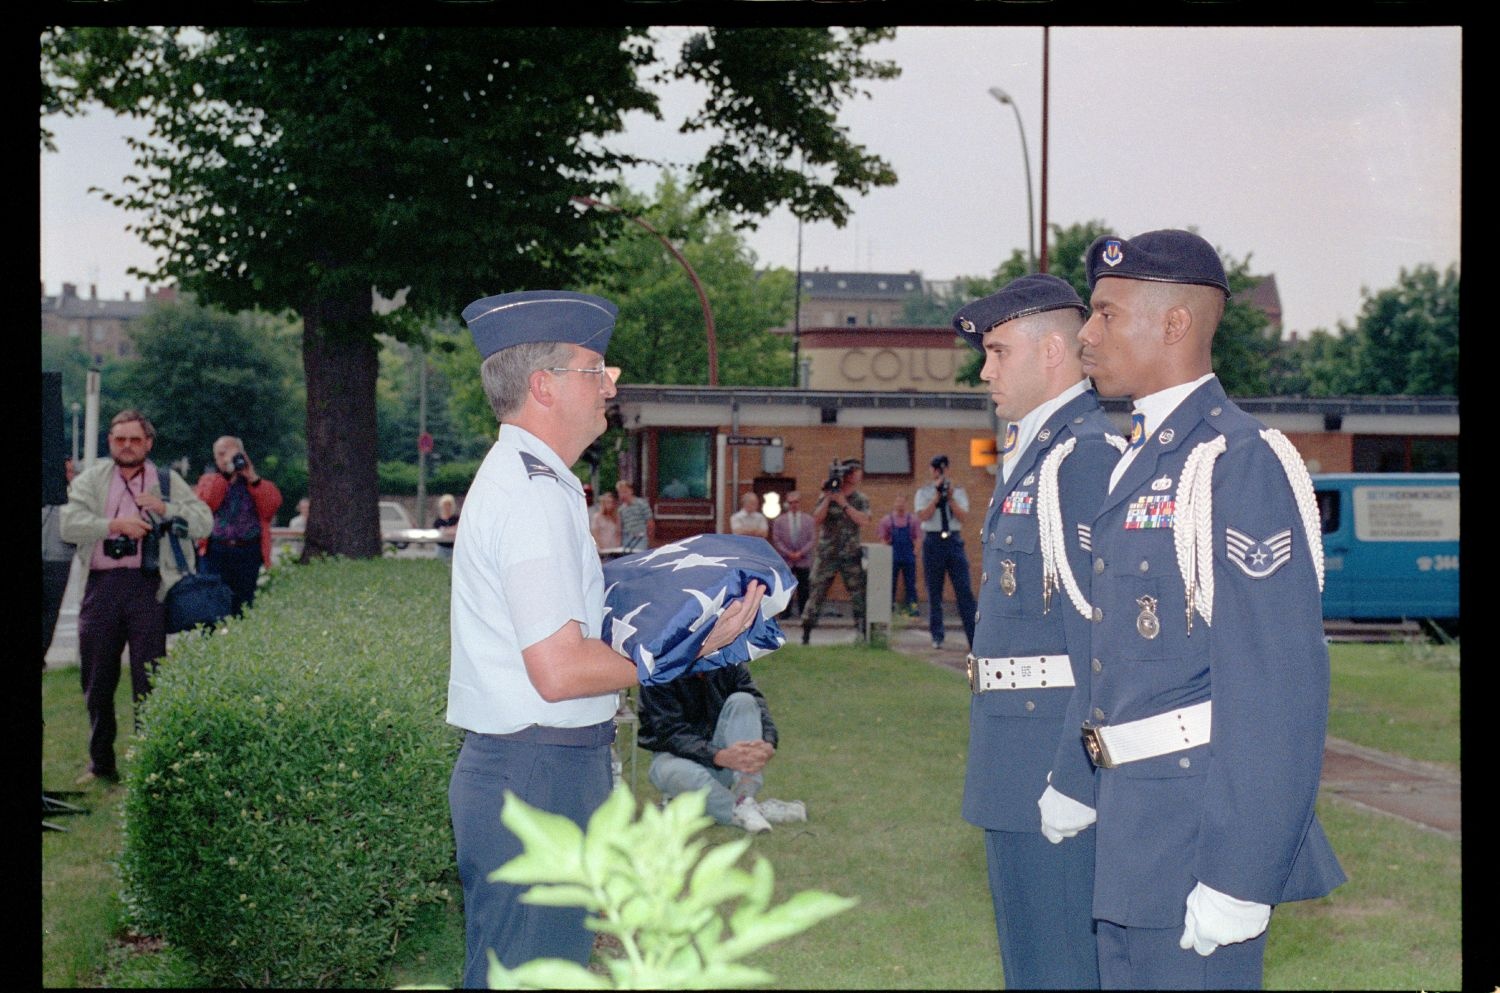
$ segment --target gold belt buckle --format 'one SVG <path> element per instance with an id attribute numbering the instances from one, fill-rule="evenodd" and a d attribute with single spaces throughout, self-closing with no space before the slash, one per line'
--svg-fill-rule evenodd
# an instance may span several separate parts
<path id="1" fill-rule="evenodd" d="M 1108 769 L 1115 767 L 1115 763 L 1109 755 L 1104 743 L 1099 734 L 1100 728 L 1086 722 L 1081 727 L 1082 736 L 1085 747 L 1091 761 L 1096 767 Z"/>
<path id="2" fill-rule="evenodd" d="M 977 693 L 976 684 L 976 659 L 971 653 L 966 656 L 966 673 L 968 684 L 972 694 Z"/>

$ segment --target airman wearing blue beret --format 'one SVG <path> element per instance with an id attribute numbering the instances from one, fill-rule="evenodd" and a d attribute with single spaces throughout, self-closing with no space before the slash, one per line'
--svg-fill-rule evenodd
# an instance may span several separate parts
<path id="1" fill-rule="evenodd" d="M 637 665 L 600 639 L 604 610 L 603 571 L 589 527 L 582 486 L 570 467 L 606 427 L 605 414 L 619 370 L 603 364 L 617 312 L 613 304 L 595 295 L 537 289 L 488 297 L 471 303 L 463 312 L 483 361 L 482 384 L 502 427 L 470 486 L 453 554 L 450 678 L 446 719 L 466 732 L 450 783 L 449 799 L 464 897 L 466 936 L 464 987 L 486 988 L 491 950 L 506 969 L 539 958 L 561 958 L 586 966 L 594 942 L 581 909 L 521 903 L 525 887 L 487 881 L 490 873 L 523 851 L 520 840 L 499 821 L 507 789 L 534 807 L 565 816 L 582 827 L 609 794 L 617 691 L 637 683 Z M 724 609 L 703 647 L 703 655 L 724 648 L 747 629 L 756 617 L 764 587 L 754 583 L 749 594 Z"/>
<path id="2" fill-rule="evenodd" d="M 963 817 L 985 830 L 988 871 L 1006 988 L 1089 989 L 1099 985 L 1092 907 L 1095 832 L 1082 822 L 1076 835 L 1056 845 L 1043 838 L 1041 812 L 1050 804 L 1076 819 L 1092 819 L 1093 773 L 1085 764 L 1065 767 L 1076 778 L 1051 791 L 1046 777 L 1060 750 L 1083 753 L 1076 725 L 1068 729 L 1063 719 L 1075 685 L 1087 682 L 1089 623 L 1081 607 L 1088 582 L 1088 556 L 1080 542 L 1078 524 L 1092 520 L 1123 442 L 1082 373 L 1076 336 L 1086 307 L 1070 283 L 1049 274 L 1026 275 L 959 310 L 952 321 L 959 334 L 986 357 L 980 377 L 988 384 L 997 414 L 1008 423 L 1000 473 L 979 536 L 983 555 L 979 605 L 968 669 L 972 696 Z"/>
<path id="3" fill-rule="evenodd" d="M 1088 756 L 1060 749 L 1051 784 L 1077 801 L 1088 802 L 1062 784 L 1080 782 L 1085 762 L 1096 768 L 1096 863 L 1094 900 L 1101 984 L 1106 988 L 1254 988 L 1262 983 L 1266 930 L 1274 904 L 1324 896 L 1345 878 L 1314 813 L 1326 731 L 1330 671 L 1321 618 L 1322 544 L 1313 490 L 1300 456 L 1284 436 L 1256 421 L 1230 401 L 1212 371 L 1211 342 L 1229 293 L 1223 267 L 1210 243 L 1185 230 L 1096 239 L 1086 256 L 1093 312 L 1078 334 L 1085 369 L 1102 394 L 1134 400 L 1131 441 L 1111 474 L 1108 493 L 1084 528 L 1091 559 L 1089 669 L 1070 702 L 1068 723 L 1081 729 Z M 1074 825 L 1051 819 L 1044 805 L 1041 821 L 1049 837 L 1070 835 Z"/>

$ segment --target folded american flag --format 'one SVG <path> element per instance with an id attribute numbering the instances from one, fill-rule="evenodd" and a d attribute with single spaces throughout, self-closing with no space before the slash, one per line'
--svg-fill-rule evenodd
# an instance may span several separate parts
<path id="1" fill-rule="evenodd" d="M 786 640 L 774 617 L 787 606 L 797 582 L 778 552 L 763 538 L 742 535 L 704 534 L 605 562 L 603 568 L 606 587 L 602 639 L 617 651 L 635 660 L 641 685 L 663 684 L 686 674 L 753 660 L 779 648 Z M 759 581 L 767 587 L 756 619 L 745 633 L 722 650 L 702 659 L 695 658 L 718 616 L 729 603 L 743 596 L 751 581 Z"/>

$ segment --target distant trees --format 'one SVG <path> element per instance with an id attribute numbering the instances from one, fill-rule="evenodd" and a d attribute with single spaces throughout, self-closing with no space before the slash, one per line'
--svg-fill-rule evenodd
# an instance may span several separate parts
<path id="1" fill-rule="evenodd" d="M 115 392 L 150 415 L 158 435 L 152 458 L 164 462 L 187 456 L 193 468 L 192 478 L 211 461 L 212 443 L 222 435 L 237 435 L 266 474 L 273 475 L 264 464 L 265 458 L 300 459 L 305 448 L 301 427 L 302 384 L 297 359 L 297 328 L 293 323 L 255 312 L 230 315 L 189 300 L 156 303 L 130 327 L 137 355 L 122 367 Z"/>
<path id="2" fill-rule="evenodd" d="M 1458 379 L 1460 278 L 1456 266 L 1450 265 L 1442 272 L 1426 264 L 1401 272 L 1395 285 L 1379 291 L 1364 290 L 1361 311 L 1352 328 L 1341 323 L 1337 336 L 1319 328 L 1302 341 L 1284 347 L 1278 392 L 1321 396 L 1344 395 L 1456 395 Z"/>
<path id="3" fill-rule="evenodd" d="M 663 175 L 650 199 L 627 191 L 614 200 L 625 214 L 642 217 L 683 253 L 702 283 L 715 319 L 719 382 L 726 385 L 785 385 L 790 382 L 792 364 L 789 338 L 768 332 L 791 318 L 795 286 L 793 273 L 783 269 L 757 271 L 756 258 L 725 212 L 706 209 L 669 173 Z M 615 301 L 621 310 L 610 346 L 610 362 L 621 365 L 624 382 L 670 384 L 707 383 L 707 347 L 703 309 L 685 270 L 650 232 L 615 214 L 616 225 L 584 249 L 593 270 L 601 274 L 585 288 Z"/>

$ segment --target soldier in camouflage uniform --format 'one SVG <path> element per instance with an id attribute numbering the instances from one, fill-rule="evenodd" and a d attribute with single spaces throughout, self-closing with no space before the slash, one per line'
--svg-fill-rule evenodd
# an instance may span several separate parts
<path id="1" fill-rule="evenodd" d="M 842 576 L 845 588 L 850 594 L 857 638 L 863 639 L 866 629 L 865 583 L 861 563 L 860 528 L 870 521 L 870 501 L 856 489 L 862 480 L 862 463 L 857 459 L 846 459 L 841 463 L 846 470 L 837 489 L 824 489 L 814 507 L 813 518 L 819 529 L 810 581 L 810 593 L 803 616 L 802 644 L 809 644 L 811 629 L 816 625 L 824 598 L 835 575 Z"/>

